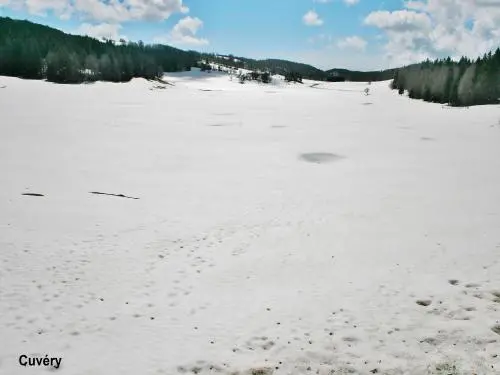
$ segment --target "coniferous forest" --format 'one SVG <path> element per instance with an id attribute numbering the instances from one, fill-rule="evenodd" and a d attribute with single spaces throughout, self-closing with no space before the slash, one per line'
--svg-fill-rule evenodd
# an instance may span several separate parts
<path id="1" fill-rule="evenodd" d="M 178 71 L 195 65 L 199 58 L 199 54 L 195 52 L 189 52 L 163 45 L 144 45 L 143 43 L 102 41 L 85 36 L 68 35 L 58 30 L 26 21 L 15 20 L 8 18 L 0 18 L 0 75 L 4 75 L 32 79 L 46 79 L 53 82 L 62 83 L 76 83 L 101 80 L 114 82 L 127 81 L 135 77 L 141 77 L 149 79 L 159 78 L 164 71 Z"/>
<path id="2" fill-rule="evenodd" d="M 457 63 L 449 58 L 432 62 L 428 61 L 398 69 L 394 74 L 394 79 L 391 87 L 403 94 L 406 90 L 410 98 L 421 99 L 425 101 L 446 104 L 453 106 L 467 106 L 500 103 L 500 47 L 495 52 L 491 52 L 473 61 L 463 56 Z"/>
<path id="3" fill-rule="evenodd" d="M 193 51 L 187 51 L 164 45 L 145 45 L 142 41 L 136 42 L 100 40 L 86 36 L 71 35 L 49 27 L 30 22 L 0 17 L 0 75 L 32 79 L 46 79 L 51 82 L 64 83 L 78 83 L 97 80 L 118 82 L 127 81 L 136 77 L 151 79 L 160 78 L 163 72 L 183 71 L 199 64 L 201 60 L 230 66 L 281 74 L 287 77 L 300 77 L 317 80 L 377 81 L 393 79 L 391 86 L 401 94 L 407 92 L 410 98 L 458 106 L 467 106 L 485 104 L 495 104 L 500 102 L 500 48 L 474 60 L 463 57 L 458 61 L 454 61 L 450 58 L 415 64 L 396 69 L 368 72 L 357 72 L 344 69 L 320 70 L 310 65 L 275 59 L 257 60 L 231 56 L 227 57 Z"/>

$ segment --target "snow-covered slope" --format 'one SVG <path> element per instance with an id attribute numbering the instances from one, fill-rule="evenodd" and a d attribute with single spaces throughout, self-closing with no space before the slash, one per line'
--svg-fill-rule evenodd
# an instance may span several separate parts
<path id="1" fill-rule="evenodd" d="M 44 369 L 19 366 L 19 356 L 63 357 L 58 372 L 65 375 L 104 374 L 136 375 L 190 373 L 213 374 L 499 374 L 500 365 L 500 259 L 500 108 L 496 106 L 453 109 L 403 98 L 388 88 L 388 82 L 373 83 L 368 97 L 363 83 L 313 83 L 269 86 L 231 82 L 228 75 L 183 73 L 165 76 L 172 86 L 138 80 L 123 84 L 62 85 L 0 77 L 0 293 L 0 375 L 46 373 Z"/>

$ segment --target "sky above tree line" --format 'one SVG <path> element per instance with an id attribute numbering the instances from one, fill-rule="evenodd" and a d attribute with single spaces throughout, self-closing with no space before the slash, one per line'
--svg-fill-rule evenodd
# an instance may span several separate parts
<path id="1" fill-rule="evenodd" d="M 110 38 L 172 45 L 180 48 L 257 58 L 282 58 L 307 63 L 324 69 L 341 68 L 372 70 L 394 67 L 431 58 L 451 56 L 457 58 L 463 55 L 474 57 L 500 46 L 500 0 L 431 0 L 413 1 L 391 0 L 380 1 L 368 0 L 74 0 L 0 0 L 0 16 L 24 19 L 54 27 L 70 33 Z"/>

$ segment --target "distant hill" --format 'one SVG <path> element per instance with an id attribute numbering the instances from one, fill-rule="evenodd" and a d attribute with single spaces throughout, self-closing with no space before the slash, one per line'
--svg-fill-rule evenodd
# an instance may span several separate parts
<path id="1" fill-rule="evenodd" d="M 353 71 L 345 69 L 332 69 L 325 72 L 328 77 L 339 77 L 344 79 L 347 81 L 356 81 L 360 82 L 379 81 L 383 81 L 393 79 L 395 72 L 399 69 L 390 69 L 379 71 Z"/>
<path id="2" fill-rule="evenodd" d="M 281 59 L 266 59 L 260 60 L 252 59 L 230 55 L 224 56 L 213 54 L 203 54 L 203 58 L 211 62 L 238 68 L 244 68 L 252 70 L 257 70 L 268 71 L 274 74 L 280 74 L 285 75 L 290 72 L 295 72 L 301 74 L 304 78 L 323 81 L 333 77 L 337 77 L 347 81 L 361 81 L 365 82 L 372 81 L 380 81 L 392 79 L 397 69 L 391 69 L 379 71 L 354 71 L 346 69 L 333 69 L 324 71 L 310 65 Z"/>
<path id="3" fill-rule="evenodd" d="M 202 54 L 203 59 L 213 63 L 236 68 L 243 68 L 253 70 L 267 71 L 273 74 L 278 74 L 285 75 L 292 72 L 300 74 L 304 78 L 316 80 L 326 80 L 327 75 L 324 71 L 307 64 L 300 63 L 279 59 L 264 59 L 260 60 L 230 55 Z"/>
<path id="4" fill-rule="evenodd" d="M 295 72 L 301 74 L 304 78 L 316 80 L 322 80 L 326 79 L 327 75 L 324 71 L 307 64 L 299 63 L 286 60 L 276 59 L 255 60 L 242 58 L 242 59 L 247 65 L 249 69 L 268 70 L 274 74 L 278 74 L 285 75 L 290 72 Z"/>
<path id="5" fill-rule="evenodd" d="M 333 74 L 352 81 L 372 81 L 393 79 L 395 69 L 377 72 L 361 72 L 342 69 L 333 69 L 326 72 L 311 65 L 280 59 L 266 59 L 260 60 L 240 57 L 201 53 L 194 51 L 186 51 L 166 45 L 146 45 L 139 41 L 138 43 L 122 41 L 100 40 L 86 36 L 72 35 L 50 27 L 23 20 L 0 17 L 0 75 L 14 76 L 35 79 L 47 79 L 54 82 L 69 83 L 98 80 L 115 81 L 127 81 L 134 77 L 157 78 L 164 72 L 181 71 L 197 65 L 199 61 L 203 60 L 237 68 L 266 71 L 276 74 L 286 75 L 291 73 L 311 80 L 327 80 Z"/>

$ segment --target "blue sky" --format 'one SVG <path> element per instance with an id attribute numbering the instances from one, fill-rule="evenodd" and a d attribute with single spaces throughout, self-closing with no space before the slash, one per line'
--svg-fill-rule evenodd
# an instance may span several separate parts
<path id="1" fill-rule="evenodd" d="M 260 58 L 284 58 L 311 64 L 320 68 L 382 69 L 421 60 L 428 57 L 477 55 L 495 47 L 500 37 L 500 1 L 462 0 L 432 0 L 414 1 L 392 0 L 379 1 L 369 0 L 106 0 L 0 0 L 0 15 L 31 20 L 77 34 L 86 34 L 97 37 L 125 38 L 129 40 L 169 44 L 182 48 Z"/>

